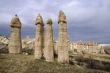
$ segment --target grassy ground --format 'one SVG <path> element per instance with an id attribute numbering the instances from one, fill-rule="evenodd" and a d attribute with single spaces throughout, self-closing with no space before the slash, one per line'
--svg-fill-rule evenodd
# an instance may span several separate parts
<path id="1" fill-rule="evenodd" d="M 89 58 L 90 57 L 96 60 L 104 61 L 109 62 L 110 62 L 110 55 L 104 54 L 87 54 L 84 56 L 82 57 Z"/>
<path id="2" fill-rule="evenodd" d="M 56 62 L 52 63 L 46 62 L 42 60 L 35 60 L 33 56 L 32 55 L 26 56 L 28 55 L 18 55 L 9 54 L 5 55 L 0 55 L 0 73 L 104 73 L 106 72 L 102 72 L 94 71 L 90 69 L 86 69 L 81 67 L 77 65 L 63 65 Z"/>

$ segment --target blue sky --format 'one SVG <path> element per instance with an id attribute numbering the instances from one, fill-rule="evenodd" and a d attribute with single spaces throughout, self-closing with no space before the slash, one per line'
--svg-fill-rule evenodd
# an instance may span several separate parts
<path id="1" fill-rule="evenodd" d="M 41 14 L 44 20 L 45 25 L 46 25 L 46 21 L 48 18 L 52 18 L 53 22 L 54 36 L 55 39 L 57 39 L 58 31 L 58 14 L 60 10 L 62 10 L 64 11 L 66 16 L 67 16 L 68 35 L 71 41 L 80 41 L 78 40 L 87 41 L 93 41 L 101 43 L 110 43 L 110 0 L 1 0 L 0 3 L 0 35 L 4 35 L 9 36 L 10 32 L 10 28 L 9 27 L 12 16 L 16 15 L 17 13 L 22 23 L 22 37 L 24 37 L 28 35 L 32 37 L 36 36 L 35 35 L 36 28 L 35 23 L 36 18 L 39 13 Z"/>

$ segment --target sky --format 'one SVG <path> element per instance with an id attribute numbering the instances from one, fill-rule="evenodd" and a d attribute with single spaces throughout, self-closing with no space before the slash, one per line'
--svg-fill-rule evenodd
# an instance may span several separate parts
<path id="1" fill-rule="evenodd" d="M 110 0 L 1 0 L 0 3 L 0 35 L 10 36 L 10 22 L 13 16 L 16 14 L 18 15 L 22 24 L 22 37 L 26 38 L 24 37 L 28 36 L 36 38 L 35 37 L 36 28 L 35 24 L 36 18 L 39 13 L 42 15 L 45 26 L 46 26 L 46 22 L 48 18 L 51 18 L 53 22 L 53 27 L 54 39 L 57 40 L 58 36 L 58 15 L 60 10 L 63 10 L 66 16 L 67 20 L 68 36 L 70 40 L 74 42 L 79 41 L 81 40 L 85 42 L 92 41 L 100 43 L 110 43 Z"/>

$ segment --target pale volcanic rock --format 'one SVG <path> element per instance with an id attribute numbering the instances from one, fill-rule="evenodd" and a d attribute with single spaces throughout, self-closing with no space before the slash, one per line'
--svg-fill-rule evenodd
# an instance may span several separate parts
<path id="1" fill-rule="evenodd" d="M 21 53 L 22 46 L 21 41 L 21 23 L 18 16 L 16 15 L 12 18 L 10 28 L 11 26 L 11 32 L 9 40 L 9 46 L 8 44 L 9 49 L 9 53 L 13 53 L 16 54 Z"/>
<path id="2" fill-rule="evenodd" d="M 59 14 L 59 19 L 58 24 L 59 28 L 58 39 L 58 62 L 63 63 L 69 63 L 69 54 L 68 41 L 67 27 L 66 17 L 63 11 L 60 11 Z"/>
<path id="3" fill-rule="evenodd" d="M 46 32 L 45 45 L 44 54 L 46 61 L 51 62 L 55 61 L 54 60 L 54 48 L 53 35 L 52 22 L 52 20 L 50 19 L 47 20 Z"/>
<path id="4" fill-rule="evenodd" d="M 43 54 L 44 42 L 44 27 L 43 20 L 40 14 L 37 16 L 36 23 L 36 33 L 35 46 L 35 50 L 34 55 L 36 59 L 41 59 Z"/>

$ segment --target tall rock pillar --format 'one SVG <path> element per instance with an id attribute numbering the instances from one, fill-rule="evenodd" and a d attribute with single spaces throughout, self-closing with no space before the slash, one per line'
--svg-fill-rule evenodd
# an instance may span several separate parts
<path id="1" fill-rule="evenodd" d="M 54 48 L 53 35 L 52 22 L 52 20 L 50 19 L 47 20 L 46 32 L 45 45 L 44 54 L 46 61 L 50 62 L 54 61 Z"/>
<path id="2" fill-rule="evenodd" d="M 68 39 L 67 30 L 67 26 L 66 17 L 63 11 L 60 11 L 59 14 L 59 21 L 58 22 L 59 26 L 58 24 L 59 28 L 58 39 L 58 62 L 63 63 L 69 63 L 69 55 L 68 50 L 69 52 L 68 45 Z"/>
<path id="3" fill-rule="evenodd" d="M 12 18 L 10 28 L 11 26 L 11 32 L 9 40 L 9 46 L 8 44 L 9 49 L 9 53 L 13 53 L 16 54 L 21 53 L 22 46 L 21 41 L 21 23 L 18 16 L 16 15 Z"/>
<path id="4" fill-rule="evenodd" d="M 35 46 L 35 50 L 34 55 L 36 59 L 41 59 L 43 54 L 44 42 L 44 27 L 43 20 L 40 14 L 37 16 L 36 23 L 36 33 Z"/>

